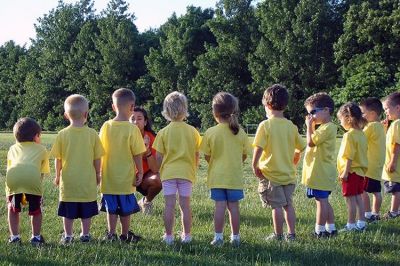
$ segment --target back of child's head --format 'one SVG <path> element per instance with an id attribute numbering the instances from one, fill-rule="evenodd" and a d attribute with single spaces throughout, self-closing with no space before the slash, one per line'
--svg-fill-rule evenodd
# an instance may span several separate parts
<path id="1" fill-rule="evenodd" d="M 362 112 L 360 108 L 356 103 L 352 102 L 349 102 L 341 106 L 337 113 L 337 115 L 339 119 L 343 118 L 347 119 L 347 121 L 352 127 L 356 127 L 363 128 L 367 123 L 366 119 L 363 117 Z"/>
<path id="2" fill-rule="evenodd" d="M 319 92 L 319 93 L 314 94 L 307 98 L 305 101 L 304 105 L 305 107 L 310 106 L 317 108 L 328 108 L 329 110 L 330 115 L 332 115 L 334 110 L 334 105 L 335 105 L 333 100 L 327 93 L 323 92 Z"/>
<path id="3" fill-rule="evenodd" d="M 238 134 L 240 127 L 238 120 L 239 107 L 237 98 L 231 94 L 226 92 L 218 92 L 214 97 L 212 102 L 212 106 L 213 112 L 215 117 L 224 119 L 229 122 L 230 129 L 234 135 Z"/>
<path id="4" fill-rule="evenodd" d="M 262 101 L 263 105 L 268 106 L 273 110 L 279 111 L 283 111 L 286 107 L 288 104 L 289 99 L 289 95 L 287 89 L 282 85 L 278 84 L 274 84 L 265 90 Z"/>
<path id="5" fill-rule="evenodd" d="M 395 106 L 400 105 L 400 92 L 394 92 L 390 94 L 383 100 L 387 103 L 392 106 Z"/>
<path id="6" fill-rule="evenodd" d="M 163 107 L 162 115 L 169 121 L 181 121 L 185 119 L 185 118 L 189 116 L 188 111 L 188 105 L 186 96 L 180 92 L 174 91 L 167 95 L 164 100 Z"/>
<path id="7" fill-rule="evenodd" d="M 33 142 L 36 136 L 36 135 L 40 134 L 42 130 L 39 124 L 33 119 L 28 117 L 23 117 L 25 118 L 20 118 L 16 123 L 13 128 L 13 132 L 15 139 L 19 142 Z"/>
<path id="8" fill-rule="evenodd" d="M 79 119 L 84 117 L 85 113 L 87 113 L 89 108 L 89 104 L 87 99 L 83 96 L 78 94 L 74 94 L 67 97 L 64 103 L 64 108 L 65 112 L 71 120 L 72 119 Z"/>
<path id="9" fill-rule="evenodd" d="M 112 99 L 114 106 L 118 107 L 117 108 L 125 106 L 132 103 L 135 104 L 136 97 L 132 90 L 124 88 L 120 88 L 120 89 L 115 90 L 112 95 Z"/>
<path id="10" fill-rule="evenodd" d="M 134 112 L 138 112 L 142 113 L 144 120 L 146 120 L 146 123 L 144 127 L 144 130 L 150 132 L 154 135 L 156 135 L 153 129 L 152 128 L 152 122 L 150 117 L 149 116 L 147 112 L 144 108 L 140 107 L 135 107 L 134 110 Z"/>
<path id="11" fill-rule="evenodd" d="M 382 103 L 378 98 L 374 97 L 369 97 L 365 99 L 364 99 L 360 102 L 360 106 L 364 107 L 366 110 L 375 112 L 378 116 L 381 116 L 383 109 Z"/>

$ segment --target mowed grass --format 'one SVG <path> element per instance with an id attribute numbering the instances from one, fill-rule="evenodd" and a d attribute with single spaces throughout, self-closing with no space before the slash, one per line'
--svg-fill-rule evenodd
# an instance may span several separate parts
<path id="1" fill-rule="evenodd" d="M 163 223 L 162 216 L 164 200 L 161 195 L 156 198 L 155 202 L 154 216 L 145 216 L 140 213 L 132 216 L 131 229 L 143 236 L 144 240 L 137 244 L 103 243 L 99 242 L 106 229 L 106 215 L 102 213 L 94 218 L 91 232 L 95 240 L 87 245 L 76 241 L 72 246 L 64 247 L 59 245 L 60 234 L 62 233 L 62 220 L 57 216 L 58 190 L 52 183 L 54 171 L 44 180 L 45 194 L 44 218 L 42 232 L 48 244 L 41 248 L 32 248 L 29 243 L 31 231 L 26 210 L 21 214 L 21 233 L 23 241 L 22 247 L 7 244 L 8 231 L 7 220 L 7 210 L 5 201 L 0 204 L 0 264 L 5 265 L 23 264 L 78 265 L 90 264 L 105 265 L 115 264 L 122 265 L 128 264 L 177 265 L 261 265 L 269 264 L 280 265 L 350 265 L 371 265 L 375 264 L 390 265 L 400 265 L 400 219 L 370 225 L 365 233 L 342 234 L 331 240 L 317 240 L 311 237 L 315 221 L 315 202 L 306 198 L 303 185 L 299 184 L 296 189 L 294 200 L 297 216 L 297 239 L 294 243 L 278 242 L 265 242 L 263 237 L 272 232 L 271 210 L 261 207 L 257 192 L 257 181 L 252 173 L 250 165 L 251 159 L 247 159 L 244 170 L 245 182 L 245 198 L 241 203 L 241 232 L 242 244 L 239 249 L 229 246 L 230 227 L 226 225 L 224 234 L 226 242 L 222 249 L 209 246 L 213 236 L 213 201 L 209 199 L 209 192 L 206 186 L 206 177 L 207 163 L 202 159 L 198 173 L 198 181 L 195 185 L 192 199 L 193 219 L 193 233 L 194 241 L 188 245 L 178 243 L 171 247 L 164 246 L 160 241 L 163 233 Z M 14 142 L 13 135 L 2 133 L 0 137 L 0 173 L 2 180 L 0 184 L 0 193 L 5 200 L 4 184 L 5 179 L 7 150 Z M 346 207 L 338 186 L 330 198 L 335 212 L 337 227 L 342 227 L 346 221 Z M 55 135 L 46 133 L 42 138 L 43 144 L 50 148 Z M 390 197 L 385 194 L 382 212 L 389 209 Z M 76 220 L 74 229 L 76 237 L 80 231 L 80 223 Z M 180 231 L 179 213 L 177 209 L 176 232 Z M 301 163 L 297 172 L 301 174 Z"/>

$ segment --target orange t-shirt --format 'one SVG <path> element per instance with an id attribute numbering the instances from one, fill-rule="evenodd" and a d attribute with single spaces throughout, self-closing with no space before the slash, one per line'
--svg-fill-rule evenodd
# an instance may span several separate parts
<path id="1" fill-rule="evenodd" d="M 149 145 L 151 150 L 152 155 L 155 159 L 156 154 L 156 150 L 152 148 L 153 143 L 155 139 L 155 135 L 154 135 L 150 132 L 149 131 L 145 131 L 144 134 L 144 139 L 145 145 L 147 141 L 149 141 Z M 147 173 L 150 170 L 148 164 L 147 159 L 144 154 L 144 156 L 142 161 L 143 167 L 143 173 Z"/>

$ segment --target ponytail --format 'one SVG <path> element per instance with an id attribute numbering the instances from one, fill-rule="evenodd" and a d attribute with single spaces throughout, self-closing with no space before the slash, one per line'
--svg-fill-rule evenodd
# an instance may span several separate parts
<path id="1" fill-rule="evenodd" d="M 236 113 L 232 113 L 229 117 L 228 122 L 229 120 L 229 127 L 233 134 L 236 135 L 238 134 L 240 127 L 238 120 L 238 117 Z"/>

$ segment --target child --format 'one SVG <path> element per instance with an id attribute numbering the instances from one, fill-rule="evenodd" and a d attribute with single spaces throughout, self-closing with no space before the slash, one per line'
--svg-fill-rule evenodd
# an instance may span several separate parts
<path id="1" fill-rule="evenodd" d="M 384 181 L 384 187 L 386 192 L 392 194 L 391 201 L 391 205 L 390 209 L 384 216 L 385 219 L 390 219 L 398 217 L 400 215 L 399 211 L 400 201 L 400 164 L 399 162 L 400 146 L 400 92 L 395 92 L 391 94 L 384 100 L 383 105 L 387 119 L 388 120 L 393 121 L 388 129 L 386 137 L 386 156 L 382 178 Z"/>
<path id="2" fill-rule="evenodd" d="M 122 88 L 115 91 L 112 96 L 112 107 L 116 114 L 114 118 L 104 123 L 100 131 L 100 138 L 106 153 L 102 158 L 102 175 L 101 188 L 102 198 L 100 211 L 107 211 L 108 230 L 103 240 L 110 241 L 118 240 L 115 232 L 117 221 L 119 215 L 121 226 L 121 230 L 120 241 L 128 243 L 133 242 L 137 242 L 142 238 L 129 230 L 131 214 L 140 211 L 134 194 L 136 186 L 140 185 L 143 176 L 142 155 L 146 150 L 140 131 L 137 126 L 130 123 L 129 120 L 133 113 L 135 104 L 135 94 L 129 89 Z"/>
<path id="3" fill-rule="evenodd" d="M 179 198 L 179 204 L 181 211 L 181 217 L 183 229 L 181 240 L 182 243 L 188 243 L 192 241 L 191 232 L 191 227 L 192 221 L 190 203 L 190 199 L 192 191 L 192 185 L 195 181 L 196 177 L 196 169 L 198 165 L 198 152 L 201 139 L 197 130 L 183 121 L 188 115 L 187 111 L 188 106 L 186 97 L 181 93 L 175 91 L 167 95 L 164 101 L 162 114 L 170 123 L 158 133 L 152 147 L 157 151 L 157 160 L 160 167 L 160 174 L 165 202 L 164 216 L 165 232 L 162 240 L 168 245 L 172 245 L 174 241 L 173 228 L 175 212 L 176 196 L 178 192 Z"/>
<path id="4" fill-rule="evenodd" d="M 143 195 L 143 197 L 138 203 L 141 209 L 144 214 L 149 215 L 152 213 L 153 205 L 153 199 L 158 195 L 162 188 L 160 177 L 158 171 L 159 171 L 158 166 L 156 160 L 156 151 L 152 147 L 156 135 L 152 128 L 150 120 L 147 113 L 143 108 L 139 107 L 135 107 L 134 111 L 134 115 L 131 117 L 130 122 L 135 124 L 139 128 L 144 141 L 146 147 L 146 151 L 143 155 L 142 161 L 144 174 L 143 179 L 140 185 L 135 189 Z"/>
<path id="5" fill-rule="evenodd" d="M 66 98 L 64 104 L 65 118 L 69 120 L 70 125 L 59 132 L 53 145 L 51 153 L 55 158 L 55 164 L 56 174 L 54 182 L 60 188 L 59 199 L 58 215 L 63 217 L 64 232 L 59 243 L 66 245 L 73 242 L 73 225 L 74 219 L 81 218 L 81 227 L 80 242 L 88 242 L 92 239 L 89 233 L 92 217 L 98 214 L 97 199 L 97 186 L 100 182 L 100 169 L 101 157 L 104 153 L 104 151 L 96 131 L 90 128 L 85 125 L 88 115 L 88 102 L 86 98 L 78 94 L 74 94 Z"/>
<path id="6" fill-rule="evenodd" d="M 205 134 L 202 140 L 201 149 L 204 152 L 206 161 L 209 163 L 207 183 L 211 191 L 211 197 L 215 202 L 214 223 L 215 231 L 215 235 L 211 245 L 220 246 L 223 244 L 223 231 L 225 214 L 225 210 L 228 209 L 232 234 L 231 235 L 231 244 L 237 247 L 240 243 L 239 226 L 239 200 L 244 199 L 243 186 L 243 166 L 242 162 L 246 159 L 248 151 L 248 137 L 238 123 L 238 114 L 239 110 L 238 101 L 233 95 L 225 92 L 220 92 L 214 96 L 212 104 L 213 114 L 218 125 L 208 129 Z"/>
<path id="7" fill-rule="evenodd" d="M 332 207 L 329 202 L 329 196 L 335 187 L 336 173 L 335 151 L 337 127 L 332 121 L 332 116 L 334 108 L 334 103 L 332 99 L 328 94 L 322 92 L 313 95 L 306 99 L 305 104 L 308 114 L 306 118 L 306 122 L 307 130 L 306 134 L 308 147 L 306 151 L 303 163 L 302 182 L 307 188 L 307 198 L 315 198 L 316 206 L 316 221 L 314 235 L 317 238 L 321 238 L 333 236 L 337 234 L 334 221 L 334 213 Z M 314 126 L 319 125 L 317 129 Z"/>
<path id="8" fill-rule="evenodd" d="M 367 150 L 367 139 L 362 129 L 366 123 L 366 121 L 362 116 L 362 112 L 356 103 L 347 103 L 340 107 L 337 115 L 342 127 L 347 131 L 343 136 L 338 155 L 337 168 L 339 175 L 339 179 L 342 183 L 342 193 L 345 198 L 348 212 L 348 218 L 346 226 L 340 232 L 357 231 L 364 231 L 366 227 L 364 212 L 364 205 L 361 196 L 364 190 L 364 177 L 368 167 Z M 357 225 L 356 222 L 356 216 L 358 216 Z"/>
<path id="9" fill-rule="evenodd" d="M 276 84 L 266 89 L 262 101 L 268 117 L 268 120 L 261 122 L 257 130 L 253 144 L 254 150 L 252 164 L 253 172 L 259 179 L 259 193 L 264 206 L 271 205 L 274 229 L 274 233 L 266 238 L 267 241 L 283 239 L 283 223 L 285 217 L 288 234 L 285 236 L 287 241 L 295 240 L 295 212 L 292 201 L 292 195 L 295 189 L 296 177 L 296 173 L 295 164 L 297 164 L 300 158 L 300 152 L 305 149 L 306 144 L 301 137 L 296 126 L 284 117 L 283 113 L 288 103 L 289 97 L 286 87 Z"/>
<path id="10" fill-rule="evenodd" d="M 36 121 L 30 118 L 22 118 L 17 121 L 13 128 L 13 132 L 17 143 L 10 147 L 7 157 L 6 190 L 8 209 L 8 221 L 10 234 L 9 243 L 21 243 L 19 220 L 19 212 L 21 212 L 21 206 L 25 201 L 29 202 L 29 214 L 31 217 L 32 237 L 29 242 L 36 247 L 45 243 L 44 237 L 40 234 L 42 222 L 42 197 L 43 193 L 42 182 L 42 175 L 50 172 L 48 155 L 45 147 L 39 144 L 40 140 L 41 128 Z"/>
<path id="11" fill-rule="evenodd" d="M 381 189 L 381 179 L 383 167 L 385 159 L 385 130 L 379 119 L 382 113 L 383 109 L 381 101 L 379 99 L 370 97 L 361 102 L 360 107 L 364 117 L 368 122 L 367 126 L 363 130 L 366 135 L 368 143 L 368 168 L 366 174 L 364 185 L 364 192 L 362 196 L 364 203 L 366 220 L 370 223 L 380 220 L 380 216 L 379 213 L 382 202 Z M 372 212 L 368 193 L 372 193 L 373 201 Z"/>

